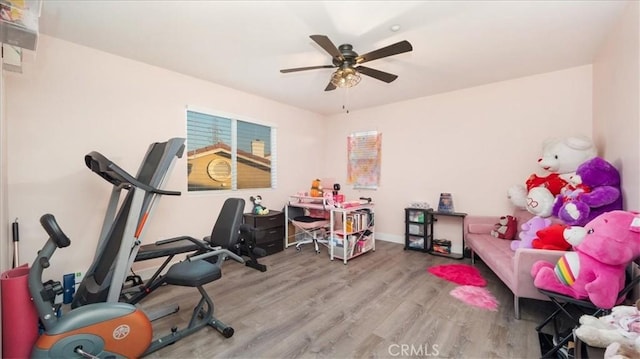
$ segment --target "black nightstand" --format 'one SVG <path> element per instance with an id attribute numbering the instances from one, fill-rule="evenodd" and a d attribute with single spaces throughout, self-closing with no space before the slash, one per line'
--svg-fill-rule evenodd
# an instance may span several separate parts
<path id="1" fill-rule="evenodd" d="M 285 221 L 285 217 L 283 212 L 279 211 L 270 210 L 268 214 L 264 215 L 259 215 L 251 213 L 244 213 L 244 223 L 255 228 L 256 246 L 264 249 L 267 253 L 269 255 L 276 253 L 284 249 Z"/>

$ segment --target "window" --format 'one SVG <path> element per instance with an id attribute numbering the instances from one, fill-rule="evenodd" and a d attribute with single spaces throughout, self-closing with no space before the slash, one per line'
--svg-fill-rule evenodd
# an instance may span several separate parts
<path id="1" fill-rule="evenodd" d="M 252 122 L 188 110 L 187 115 L 187 148 L 188 192 L 201 191 L 275 188 L 276 179 L 275 160 L 275 128 Z"/>

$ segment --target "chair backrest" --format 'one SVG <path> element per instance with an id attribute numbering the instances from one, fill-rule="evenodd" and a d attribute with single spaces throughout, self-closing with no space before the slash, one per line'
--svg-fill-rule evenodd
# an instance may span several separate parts
<path id="1" fill-rule="evenodd" d="M 245 206 L 245 202 L 244 199 L 238 198 L 229 198 L 225 200 L 211 233 L 209 240 L 211 246 L 220 246 L 226 249 L 233 249 L 238 241 L 239 231 L 243 221 L 243 214 Z"/>
<path id="2" fill-rule="evenodd" d="M 286 206 L 283 208 L 283 212 L 287 210 L 287 215 L 289 219 L 292 219 L 297 217 L 304 216 L 305 214 L 304 208 L 300 207 L 290 206 Z"/>

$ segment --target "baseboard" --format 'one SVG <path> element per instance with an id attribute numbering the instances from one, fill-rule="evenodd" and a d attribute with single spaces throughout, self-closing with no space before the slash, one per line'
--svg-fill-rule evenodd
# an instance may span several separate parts
<path id="1" fill-rule="evenodd" d="M 384 233 L 375 232 L 375 238 L 377 242 L 379 240 L 394 243 L 403 244 L 404 246 L 405 240 L 404 236 Z"/>

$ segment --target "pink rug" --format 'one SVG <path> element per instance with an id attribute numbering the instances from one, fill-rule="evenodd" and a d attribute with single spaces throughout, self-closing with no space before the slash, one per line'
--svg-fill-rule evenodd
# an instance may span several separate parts
<path id="1" fill-rule="evenodd" d="M 478 269 L 473 266 L 465 264 L 448 264 L 444 265 L 440 265 L 427 268 L 428 272 L 436 276 L 460 285 L 468 285 L 482 287 L 486 286 L 487 282 L 481 275 Z"/>
<path id="2" fill-rule="evenodd" d="M 459 286 L 450 291 L 450 294 L 454 297 L 469 305 L 492 311 L 497 311 L 499 303 L 493 295 L 485 288 L 465 285 L 466 286 Z"/>

